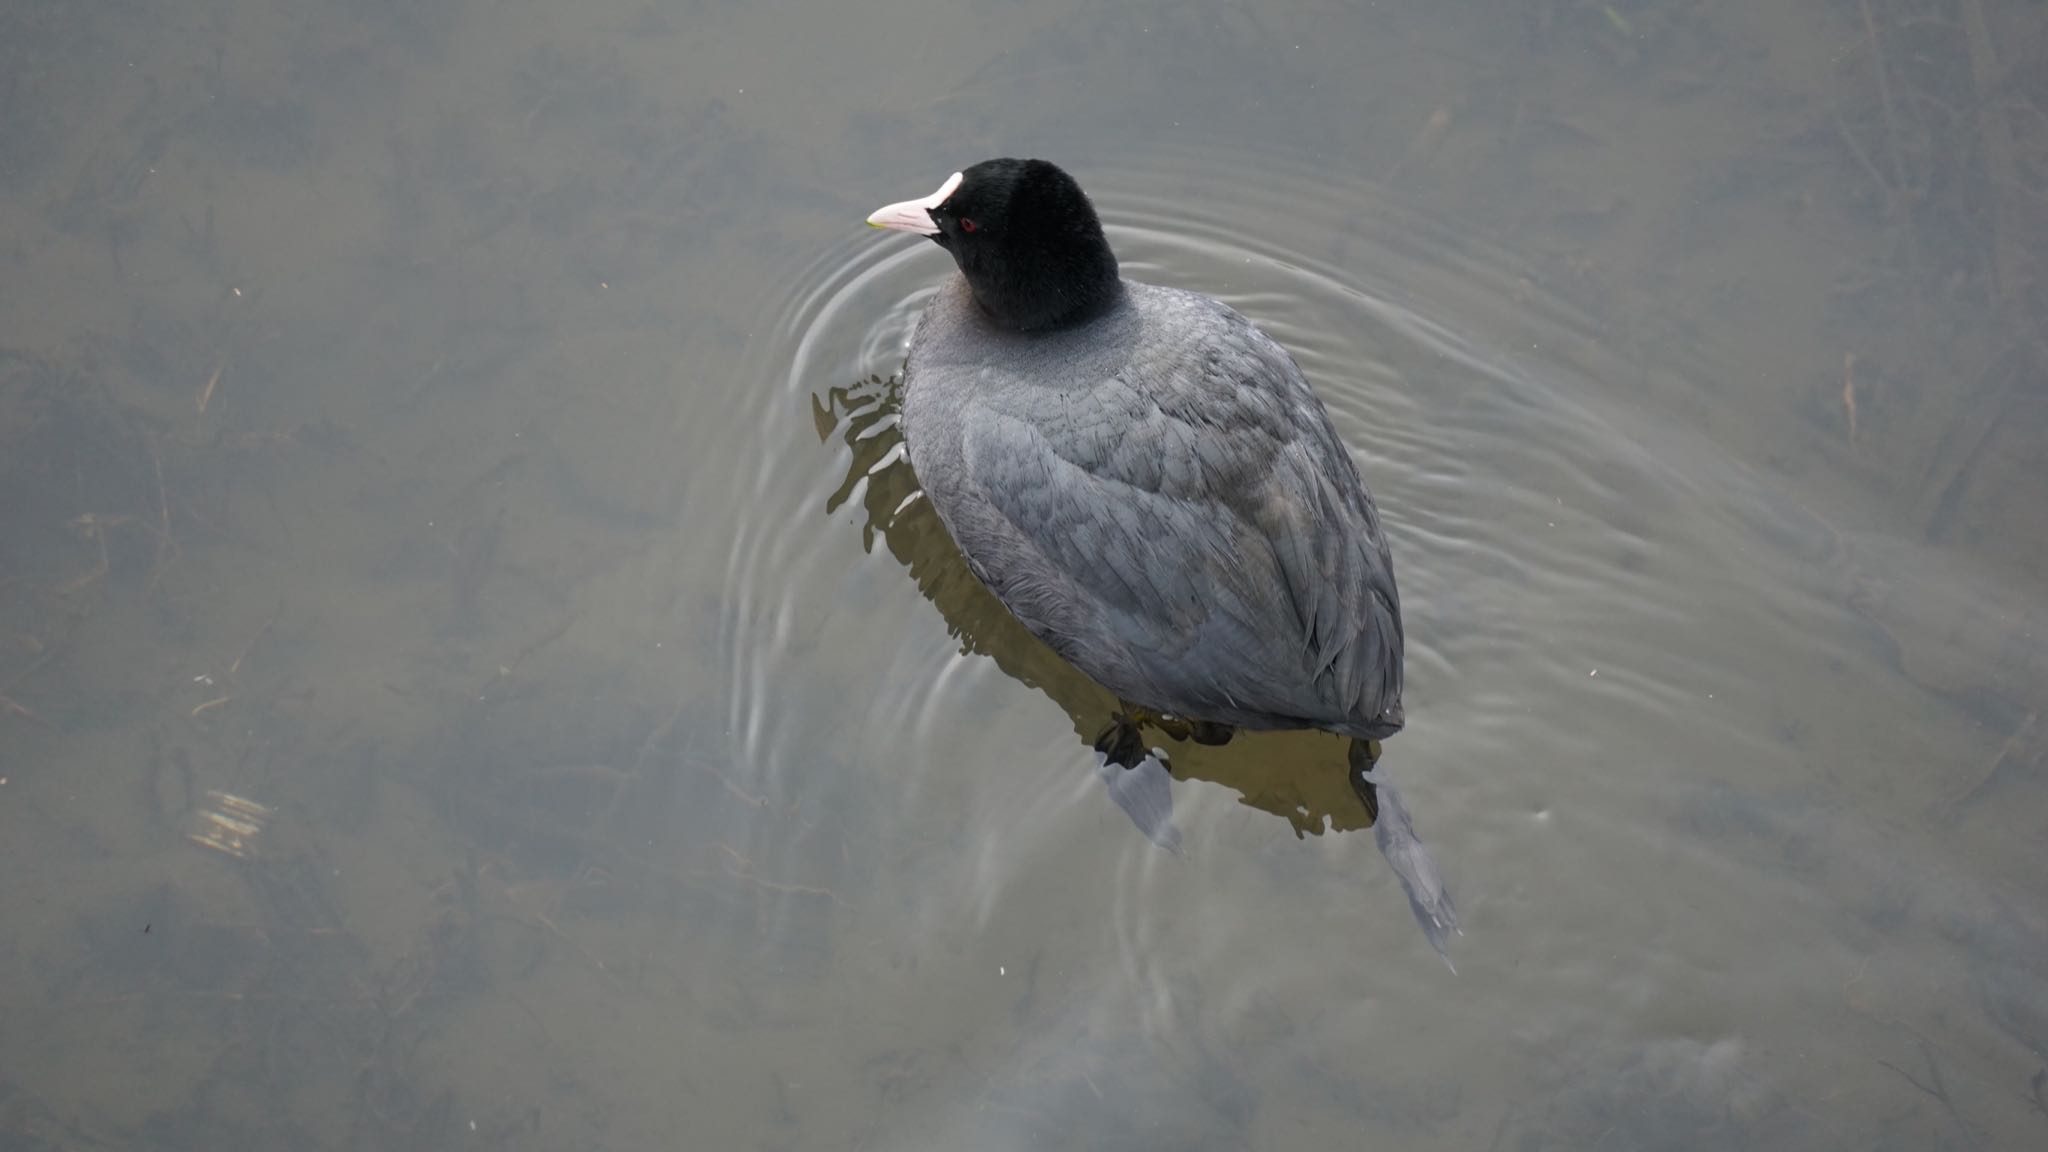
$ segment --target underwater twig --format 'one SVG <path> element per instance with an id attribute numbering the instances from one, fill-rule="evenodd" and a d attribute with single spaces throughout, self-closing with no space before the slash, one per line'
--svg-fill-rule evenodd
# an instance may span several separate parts
<path id="1" fill-rule="evenodd" d="M 83 590 L 110 573 L 110 560 L 105 529 L 128 522 L 131 517 L 125 514 L 105 515 L 87 513 L 74 519 L 71 525 L 96 544 L 99 562 L 93 569 L 62 584 L 56 590 L 59 595 L 68 595 Z"/>
<path id="2" fill-rule="evenodd" d="M 1997 66 L 1990 32 L 1980 0 L 1962 0 L 1960 4 L 1977 103 L 1977 125 L 1985 170 L 1993 196 L 1992 222 L 1994 230 L 1991 252 L 1994 278 L 2002 304 L 2013 305 L 2023 287 L 2024 275 L 2017 262 L 2022 254 L 2015 238 L 2026 234 L 2010 200 L 2010 190 L 2020 185 L 2010 129 L 1995 95 Z"/>
<path id="3" fill-rule="evenodd" d="M 1411 139 L 1406 150 L 1389 171 L 1383 182 L 1391 186 L 1412 162 L 1435 151 L 1454 116 L 1450 105 L 1439 105 L 1430 114 L 1423 125 Z"/>
<path id="4" fill-rule="evenodd" d="M 2013 193 L 2021 187 L 2010 126 L 1994 93 L 1998 85 L 1998 69 L 1991 32 L 1980 0 L 1961 0 L 1960 7 L 1976 100 L 1976 122 L 1983 167 L 1991 197 L 1990 244 L 1991 277 L 1997 313 L 2019 331 L 2017 352 L 2025 362 L 2017 365 L 1987 400 L 1967 404 L 1966 429 L 1949 441 L 1957 446 L 1950 452 L 1938 453 L 1923 490 L 1932 494 L 1921 516 L 1924 534 L 1932 538 L 1968 488 L 1972 472 L 1993 435 L 2006 424 L 2006 412 L 2018 390 L 2013 380 L 2033 381 L 2048 355 L 2033 327 L 2024 297 L 2029 278 L 2025 261 L 2031 253 L 2020 238 L 2032 235 Z"/>
<path id="5" fill-rule="evenodd" d="M 1859 5 L 1875 67 L 1881 107 L 1887 131 L 1887 148 L 1894 174 L 1893 188 L 1902 194 L 1906 186 L 1903 163 L 1900 156 L 1899 133 L 1890 90 L 1887 66 L 1876 31 L 1868 0 L 1859 0 Z"/>
<path id="6" fill-rule="evenodd" d="M 764 796 L 755 795 L 744 790 L 725 774 L 694 757 L 686 757 L 691 766 L 711 776 L 720 782 L 724 789 L 736 799 L 752 807 L 763 810 L 769 810 L 769 800 Z"/>
<path id="7" fill-rule="evenodd" d="M 1892 199 L 1894 194 L 1892 186 L 1878 169 L 1857 137 L 1842 119 L 1838 111 L 1833 117 L 1838 133 L 1853 156 L 1882 191 L 1888 201 Z"/>
<path id="8" fill-rule="evenodd" d="M 561 928 L 547 913 L 547 907 L 557 907 L 559 900 L 547 901 L 545 907 L 530 906 L 519 887 L 501 880 L 494 880 L 499 898 L 513 910 L 512 921 L 544 929 L 593 967 L 614 989 L 623 990 L 625 986 L 601 959 Z M 477 880 L 495 870 L 493 864 L 487 863 L 479 867 L 472 865 L 468 870 L 458 870 L 452 883 L 457 890 L 466 914 L 473 919 L 484 916 L 476 886 Z M 446 883 L 437 892 L 450 886 Z"/>
<path id="9" fill-rule="evenodd" d="M 249 641 L 231 663 L 227 671 L 227 677 L 233 679 L 246 658 L 282 613 L 282 605 L 263 622 Z"/>
<path id="10" fill-rule="evenodd" d="M 33 722 L 48 726 L 48 722 L 33 711 L 11 699 L 4 694 L 0 694 L 0 710 L 16 715 Z"/>
<path id="11" fill-rule="evenodd" d="M 203 415 L 206 411 L 212 395 L 222 376 L 226 362 L 224 358 L 216 364 L 214 370 L 198 394 L 196 401 L 197 414 Z"/>
<path id="12" fill-rule="evenodd" d="M 533 919 L 576 952 L 587 962 L 595 967 L 599 972 L 614 989 L 623 990 L 624 986 L 618 977 L 594 954 L 566 933 L 551 919 L 544 913 L 538 910 L 534 910 L 527 913 Z"/>
<path id="13" fill-rule="evenodd" d="M 754 873 L 751 861 L 745 856 L 722 841 L 714 844 L 734 862 L 726 869 L 728 873 L 738 879 L 769 891 L 787 894 L 822 896 L 843 907 L 850 907 L 847 902 L 831 889 L 819 887 L 783 883 L 766 880 Z"/>
<path id="14" fill-rule="evenodd" d="M 153 467 L 159 498 L 160 524 L 150 580 L 150 588 L 154 590 L 161 577 L 166 551 L 175 547 L 171 533 L 168 500 L 160 455 L 152 439 L 148 445 Z"/>
<path id="15" fill-rule="evenodd" d="M 1972 1147 L 1979 1146 L 1974 1131 L 1963 1117 L 1950 1096 L 1930 1045 L 1924 1038 L 1919 1038 L 1919 1046 L 1932 1084 L 1924 1083 L 1898 1066 L 1888 1061 L 1878 1061 L 1880 1065 L 1893 1071 L 1919 1090 L 1939 1101 Z"/>
<path id="16" fill-rule="evenodd" d="M 1858 441 L 1858 423 L 1853 370 L 1855 361 L 1854 352 L 1844 352 L 1844 380 L 1842 397 L 1847 415 L 1849 438 L 1852 445 Z"/>
<path id="17" fill-rule="evenodd" d="M 2039 716 L 2038 710 L 2031 710 L 1989 759 L 1972 784 L 1943 803 L 1951 812 L 1974 802 L 1987 790 L 2008 764 L 2032 745 Z"/>
<path id="18" fill-rule="evenodd" d="M 206 701 L 193 708 L 188 715 L 195 719 L 205 713 L 225 705 L 233 699 L 232 695 L 224 695 L 219 697 Z"/>

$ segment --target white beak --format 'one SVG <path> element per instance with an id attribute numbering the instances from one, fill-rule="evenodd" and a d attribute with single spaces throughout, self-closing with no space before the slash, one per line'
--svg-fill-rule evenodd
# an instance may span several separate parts
<path id="1" fill-rule="evenodd" d="M 925 198 L 894 203 L 877 210 L 866 219 L 871 227 L 908 232 L 929 237 L 941 231 L 930 215 L 931 210 L 940 206 L 957 190 L 963 179 L 962 173 L 956 172 L 946 180 L 936 192 Z"/>

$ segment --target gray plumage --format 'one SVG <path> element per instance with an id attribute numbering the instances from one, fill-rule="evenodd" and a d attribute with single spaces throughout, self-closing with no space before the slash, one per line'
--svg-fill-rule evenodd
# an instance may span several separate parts
<path id="1" fill-rule="evenodd" d="M 1236 311 L 1202 295 L 1124 280 L 1120 297 L 1085 323 L 1037 333 L 996 326 L 977 305 L 965 277 L 949 277 L 917 325 L 904 378 L 903 429 L 913 470 L 974 572 L 1033 633 L 1092 678 L 1135 706 L 1254 729 L 1319 728 L 1365 738 L 1383 738 L 1401 728 L 1402 637 L 1391 557 L 1374 504 L 1320 403 L 1290 356 Z"/>
<path id="2" fill-rule="evenodd" d="M 1374 818 L 1375 840 L 1401 880 L 1419 924 L 1441 955 L 1458 926 L 1448 889 L 1395 792 L 1373 773 L 1379 740 L 1402 728 L 1402 628 L 1390 553 L 1374 502 L 1293 358 L 1241 315 L 1207 296 L 1123 280 L 1091 204 L 1069 176 L 1044 160 L 988 160 L 955 174 L 933 195 L 880 208 L 868 223 L 928 237 L 952 254 L 958 269 L 926 308 L 912 341 L 903 383 L 902 428 L 914 472 L 973 572 L 1034 635 L 1129 705 L 1190 720 L 1254 729 L 1315 728 L 1351 735 L 1351 785 Z M 1177 846 L 1166 773 L 1125 720 L 1096 743 L 1113 797 L 1157 843 Z"/>

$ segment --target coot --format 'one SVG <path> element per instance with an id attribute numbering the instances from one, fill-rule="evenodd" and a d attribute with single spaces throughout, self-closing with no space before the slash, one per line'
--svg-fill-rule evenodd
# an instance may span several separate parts
<path id="1" fill-rule="evenodd" d="M 918 481 L 974 573 L 1034 635 L 1125 702 L 1129 711 L 1103 746 L 1135 746 L 1138 719 L 1214 739 L 1231 729 L 1324 729 L 1351 737 L 1350 779 L 1374 818 L 1376 840 L 1400 875 L 1419 923 L 1440 954 L 1458 921 L 1448 891 L 1394 791 L 1374 769 L 1381 740 L 1402 728 L 1402 626 L 1391 555 L 1376 507 L 1326 412 L 1290 355 L 1238 312 L 1205 295 L 1123 279 L 1089 198 L 1052 162 L 999 158 L 955 172 L 933 195 L 884 207 L 868 224 L 928 237 L 950 252 L 958 268 L 924 310 L 912 339 L 902 387 L 902 431 Z"/>

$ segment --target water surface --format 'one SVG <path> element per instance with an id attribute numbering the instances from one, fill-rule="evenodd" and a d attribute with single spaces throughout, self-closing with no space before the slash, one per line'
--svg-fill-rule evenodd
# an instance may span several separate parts
<path id="1" fill-rule="evenodd" d="M 18 6 L 0 20 L 0 861 L 0 1144 L 10 1147 L 1174 1148 L 2031 1147 L 2048 1129 L 2041 700 L 2048 699 L 2041 256 L 2048 231 L 2048 19 L 2032 4 L 1543 4 L 890 6 L 666 4 Z M 1157 847 L 1112 800 L 1086 746 L 1108 699 L 1026 637 L 967 575 L 901 462 L 891 396 L 911 324 L 948 264 L 936 247 L 860 228 L 865 213 L 997 152 L 1056 158 L 1094 194 L 1128 275 L 1217 295 L 1289 346 L 1325 400 L 1386 515 L 1407 611 L 1409 723 L 1385 761 L 1451 882 L 1465 925 L 1452 976 L 1422 940 L 1340 774 L 1342 743 L 1315 735 L 1243 736 L 1223 749 L 1165 742 L 1177 852 Z"/>

